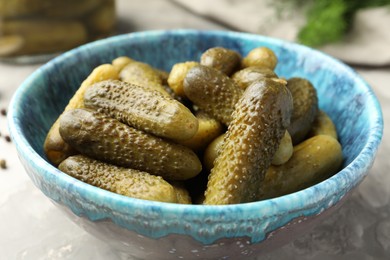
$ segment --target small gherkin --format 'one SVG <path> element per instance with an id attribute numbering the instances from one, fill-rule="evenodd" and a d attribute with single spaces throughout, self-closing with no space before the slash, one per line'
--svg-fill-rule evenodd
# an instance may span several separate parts
<path id="1" fill-rule="evenodd" d="M 338 172 L 343 162 L 342 148 L 340 143 L 334 137 L 327 135 L 316 135 L 303 141 L 297 145 L 294 146 L 294 151 L 292 157 L 284 164 L 277 166 L 271 165 L 268 169 L 265 176 L 264 183 L 259 188 L 259 195 L 258 199 L 262 200 L 279 196 L 298 191 L 322 181 L 327 178 Z"/>
<path id="2" fill-rule="evenodd" d="M 154 83 L 160 85 L 162 84 L 162 80 L 160 76 L 149 64 L 133 60 L 132 60 L 125 66 L 124 66 L 120 72 L 119 76 L 121 81 L 133 83 L 138 84 L 147 84 Z"/>
<path id="3" fill-rule="evenodd" d="M 237 104 L 233 116 L 233 120 L 229 126 L 222 147 L 209 176 L 205 197 L 204 204 L 233 204 L 253 201 L 257 199 L 260 185 L 289 123 L 292 110 L 292 99 L 291 94 L 285 86 L 282 81 L 264 78 L 264 79 L 257 81 L 248 87 Z"/>
<path id="4" fill-rule="evenodd" d="M 127 62 L 127 64 L 120 70 L 119 77 L 121 81 L 130 83 L 134 84 L 157 91 L 166 96 L 170 96 L 166 91 L 163 86 L 163 82 L 164 74 L 162 71 L 159 71 L 151 66 L 149 64 L 129 59 L 123 63 Z"/>
<path id="5" fill-rule="evenodd" d="M 122 82 L 118 80 L 107 80 L 96 84 L 85 92 L 84 99 L 84 103 L 85 107 L 94 109 L 107 114 L 115 118 L 124 123 L 149 133 L 162 137 L 174 140 L 188 140 L 196 134 L 198 127 L 198 123 L 197 119 L 188 108 L 168 95 L 164 95 L 152 89 L 126 82 Z"/>
<path id="6" fill-rule="evenodd" d="M 182 180 L 191 178 L 197 175 L 201 170 L 202 166 L 200 161 L 196 154 L 188 148 L 149 134 L 131 127 L 101 113 L 85 109 L 76 109 L 65 112 L 60 119 L 60 134 L 65 141 L 81 153 L 92 158 L 120 166 L 126 167 L 148 172 L 155 175 L 159 175 L 169 180 Z"/>
<path id="7" fill-rule="evenodd" d="M 120 167 L 95 160 L 82 155 L 76 155 L 74 156 L 70 156 L 59 165 L 59 169 L 65 173 L 75 178 L 92 185 L 112 192 L 130 197 L 141 199 L 165 202 L 178 203 L 178 196 L 175 188 L 161 177 L 152 175 L 146 172 Z"/>
<path id="8" fill-rule="evenodd" d="M 200 64 L 206 66 L 214 68 L 220 71 L 229 76 L 238 68 L 240 67 L 241 63 L 241 55 L 237 52 L 231 49 L 226 48 L 222 47 L 214 47 L 207 50 L 201 55 L 200 60 Z"/>
<path id="9" fill-rule="evenodd" d="M 229 125 L 232 120 L 232 112 L 234 111 L 234 107 L 242 95 L 244 90 L 238 87 L 233 80 L 222 72 L 214 68 L 200 65 L 190 69 L 184 80 L 184 91 L 186 96 L 196 105 L 201 109 L 215 118 L 224 124 Z"/>
<path id="10" fill-rule="evenodd" d="M 304 140 L 306 136 L 309 132 L 315 119 L 316 119 L 319 110 L 318 103 L 318 99 L 316 90 L 309 80 L 302 78 L 295 77 L 287 80 L 287 87 L 290 91 L 292 95 L 293 99 L 293 106 L 294 108 L 291 117 L 291 122 L 288 131 L 290 134 L 294 144 L 297 144 Z"/>

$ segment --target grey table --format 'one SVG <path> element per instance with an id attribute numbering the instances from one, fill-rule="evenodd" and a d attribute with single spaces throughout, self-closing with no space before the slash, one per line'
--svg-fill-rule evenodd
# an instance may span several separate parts
<path id="1" fill-rule="evenodd" d="M 5 117 L 0 114 L 0 159 L 7 160 L 7 170 L 0 169 L 0 259 L 32 259 L 36 260 L 51 259 L 78 259 L 113 260 L 121 259 L 112 249 L 71 222 L 31 183 L 18 160 L 14 145 L 6 140 L 8 130 Z M 390 259 L 390 161 L 387 156 L 390 152 L 390 140 L 389 131 L 385 128 L 383 139 L 377 158 L 369 175 L 338 212 L 304 236 L 298 238 L 293 242 L 260 259 L 320 259 L 355 259 Z M 187 28 L 227 30 L 224 26 L 197 16 L 167 1 L 152 0 L 134 1 L 118 0 L 119 28 L 123 32 L 157 29 Z M 7 107 L 13 93 L 21 82 L 40 65 L 13 65 L 0 63 L 0 109 Z M 387 84 L 390 80 L 390 68 L 361 68 L 355 68 L 368 82 L 372 86 L 382 105 L 385 124 L 390 122 L 390 89 Z"/>

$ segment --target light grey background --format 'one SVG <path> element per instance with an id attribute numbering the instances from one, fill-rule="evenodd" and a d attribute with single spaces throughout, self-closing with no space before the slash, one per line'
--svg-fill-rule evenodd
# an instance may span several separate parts
<path id="1" fill-rule="evenodd" d="M 0 170 L 0 260 L 19 259 L 31 259 L 35 260 L 62 259 L 82 260 L 86 259 L 105 260 L 114 260 L 121 259 L 108 246 L 87 233 L 71 222 L 31 183 L 18 160 L 13 144 L 6 142 L 4 137 L 8 132 L 5 117 L 0 116 L 0 159 L 7 159 L 8 170 Z M 323 260 L 328 259 L 343 260 L 390 259 L 390 161 L 388 157 L 390 153 L 390 140 L 389 131 L 385 128 L 383 140 L 375 163 L 369 175 L 338 212 L 306 235 L 261 259 L 280 259 L 299 260 L 312 259 Z M 125 32 L 155 29 L 187 28 L 228 30 L 222 23 L 202 17 L 169 1 L 151 0 L 118 0 L 118 15 L 120 19 L 120 31 Z M 385 123 L 390 123 L 390 68 L 385 66 L 375 68 L 355 67 L 358 73 L 362 75 L 373 88 L 382 105 Z M 0 109 L 7 107 L 13 93 L 21 82 L 40 65 L 15 65 L 0 63 Z"/>

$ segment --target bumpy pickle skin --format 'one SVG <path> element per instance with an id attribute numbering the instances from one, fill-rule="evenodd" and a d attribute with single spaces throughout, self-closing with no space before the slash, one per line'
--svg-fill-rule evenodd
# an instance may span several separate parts
<path id="1" fill-rule="evenodd" d="M 184 81 L 184 91 L 186 95 L 195 105 L 221 122 L 226 125 L 229 125 L 232 120 L 232 112 L 234 111 L 234 107 L 242 95 L 244 91 L 240 88 L 225 74 L 213 68 L 200 65 L 201 66 L 196 66 L 189 70 Z"/>
<path id="2" fill-rule="evenodd" d="M 82 154 L 90 157 L 99 160 L 119 166 L 145 171 L 154 175 L 159 175 L 168 180 L 183 180 L 191 178 L 195 176 L 201 171 L 202 167 L 201 163 L 197 156 L 192 150 L 188 148 L 149 134 L 131 127 L 118 121 L 102 113 L 85 109 L 76 109 L 65 112 L 60 119 L 60 134 L 64 140 Z"/>
<path id="3" fill-rule="evenodd" d="M 197 133 L 198 127 L 198 121 L 191 111 L 181 103 L 171 97 L 166 96 L 157 91 L 149 89 L 133 84 L 116 80 L 112 81 L 101 81 L 85 92 L 84 101 L 85 107 L 101 111 L 115 118 L 124 123 L 149 133 L 162 137 L 178 141 L 191 139 Z"/>
<path id="4" fill-rule="evenodd" d="M 304 140 L 306 136 L 310 130 L 319 110 L 318 105 L 318 99 L 316 90 L 312 84 L 307 80 L 303 78 L 292 78 L 287 80 L 287 86 L 291 93 L 293 97 L 293 113 L 291 119 L 291 123 L 288 129 L 293 141 L 294 145 Z"/>
<path id="5" fill-rule="evenodd" d="M 240 67 L 241 59 L 242 59 L 241 55 L 237 52 L 233 50 L 227 48 L 221 47 L 214 47 L 207 50 L 201 55 L 200 60 L 200 64 L 206 66 L 214 68 L 220 71 L 229 76 L 237 69 Z"/>
<path id="6" fill-rule="evenodd" d="M 95 68 L 92 72 L 83 82 L 72 98 L 70 100 L 64 111 L 66 111 L 77 108 L 84 108 L 84 95 L 85 91 L 89 88 L 95 83 L 105 80 L 110 79 L 118 79 L 118 71 L 115 67 L 110 64 L 104 64 Z M 48 159 L 52 164 L 56 166 L 67 157 L 76 153 L 76 151 L 64 141 L 59 132 L 59 119 L 57 119 L 52 126 L 47 135 L 44 144 L 44 151 Z"/>
<path id="7" fill-rule="evenodd" d="M 249 86 L 238 103 L 233 114 L 233 120 L 229 126 L 220 152 L 210 173 L 205 196 L 204 204 L 211 205 L 221 205 L 232 204 L 255 201 L 258 197 L 259 187 L 263 181 L 265 173 L 267 170 L 289 123 L 292 110 L 292 98 L 290 93 L 282 82 L 269 79 L 265 79 L 256 82 Z"/>
<path id="8" fill-rule="evenodd" d="M 283 164 L 288 161 L 291 157 L 293 153 L 293 147 L 291 137 L 287 131 L 286 131 L 273 157 L 271 164 L 274 165 L 279 165 Z M 213 168 L 215 159 L 216 159 L 221 149 L 223 142 L 225 134 L 224 133 L 213 140 L 206 148 L 204 152 L 203 161 L 204 168 L 209 171 Z"/>
<path id="9" fill-rule="evenodd" d="M 343 159 L 342 151 L 340 143 L 333 137 L 326 135 L 318 135 L 307 139 L 294 147 L 293 154 L 289 161 L 279 166 L 270 166 L 265 176 L 264 182 L 261 186 L 258 199 L 261 200 L 276 197 L 295 192 L 315 184 L 333 175 L 340 169 Z"/>
<path id="10" fill-rule="evenodd" d="M 92 185 L 118 194 L 134 198 L 156 201 L 178 203 L 176 190 L 172 185 L 159 176 L 152 175 L 146 172 L 120 167 L 110 164 L 98 161 L 82 155 L 77 155 L 73 156 L 70 156 L 59 165 L 59 169 L 65 173 L 75 178 Z"/>

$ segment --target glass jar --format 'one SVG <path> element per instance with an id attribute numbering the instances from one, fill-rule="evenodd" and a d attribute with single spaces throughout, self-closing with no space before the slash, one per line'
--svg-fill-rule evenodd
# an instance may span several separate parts
<path id="1" fill-rule="evenodd" d="M 114 33 L 116 20 L 115 4 L 115 0 L 0 0 L 0 60 L 21 63 L 42 62 L 64 51 L 71 49 L 84 43 L 109 36 Z"/>

